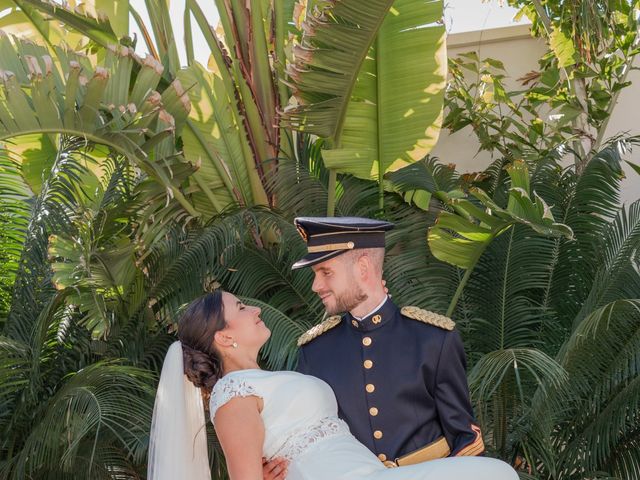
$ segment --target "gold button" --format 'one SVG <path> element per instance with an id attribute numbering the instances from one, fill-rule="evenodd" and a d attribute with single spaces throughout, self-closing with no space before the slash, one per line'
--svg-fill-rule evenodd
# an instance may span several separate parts
<path id="1" fill-rule="evenodd" d="M 363 345 L 366 346 L 370 346 L 372 342 L 372 339 L 369 337 L 364 337 L 362 340 Z"/>
<path id="2" fill-rule="evenodd" d="M 382 321 L 382 317 L 380 315 L 376 315 L 372 317 L 372 321 L 374 324 L 378 324 Z"/>
<path id="3" fill-rule="evenodd" d="M 378 414 L 378 409 L 375 407 L 371 407 L 369 410 L 370 415 L 373 416 L 377 416 Z"/>
<path id="4" fill-rule="evenodd" d="M 375 388 L 376 387 L 372 384 L 367 384 L 366 386 L 366 390 L 369 394 L 370 393 L 374 392 Z"/>
<path id="5" fill-rule="evenodd" d="M 378 458 L 381 460 L 379 461 L 385 462 L 387 459 L 386 455 L 382 453 L 378 455 Z"/>
<path id="6" fill-rule="evenodd" d="M 365 360 L 364 363 L 364 368 L 369 369 L 371 369 L 373 365 L 373 362 L 370 360 Z"/>
<path id="7" fill-rule="evenodd" d="M 373 434 L 374 438 L 379 439 L 380 439 L 384 436 L 383 435 L 382 431 L 379 430 L 375 430 Z"/>
<path id="8" fill-rule="evenodd" d="M 353 321 L 352 319 L 352 325 L 357 328 L 358 326 L 358 321 L 354 319 Z"/>

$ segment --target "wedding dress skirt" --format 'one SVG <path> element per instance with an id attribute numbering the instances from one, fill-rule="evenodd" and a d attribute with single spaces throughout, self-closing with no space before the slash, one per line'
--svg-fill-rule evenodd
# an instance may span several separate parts
<path id="1" fill-rule="evenodd" d="M 231 372 L 218 381 L 212 391 L 210 409 L 212 422 L 218 408 L 235 397 L 256 396 L 262 398 L 264 407 L 261 413 L 265 429 L 263 456 L 268 459 L 283 457 L 289 460 L 287 480 L 458 480 L 518 480 L 517 474 L 508 464 L 495 459 L 484 457 L 462 457 L 441 459 L 414 465 L 387 469 L 377 457 L 353 436 L 345 422 L 337 417 L 337 402 L 329 385 L 317 378 L 295 372 L 272 372 L 254 369 Z"/>

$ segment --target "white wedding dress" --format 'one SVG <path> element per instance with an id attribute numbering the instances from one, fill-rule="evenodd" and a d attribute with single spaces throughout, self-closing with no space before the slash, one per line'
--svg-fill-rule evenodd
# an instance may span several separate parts
<path id="1" fill-rule="evenodd" d="M 346 423 L 337 417 L 337 403 L 332 390 L 325 382 L 317 378 L 295 372 L 273 372 L 254 369 L 231 372 L 219 380 L 213 388 L 210 404 L 211 418 L 213 422 L 217 409 L 235 397 L 256 396 L 262 398 L 264 407 L 261 413 L 265 429 L 263 456 L 268 459 L 283 457 L 289 460 L 287 480 L 459 480 L 518 480 L 518 475 L 510 466 L 498 460 L 485 457 L 464 457 L 440 459 L 415 465 L 395 468 L 386 468 L 374 454 L 352 436 Z"/>

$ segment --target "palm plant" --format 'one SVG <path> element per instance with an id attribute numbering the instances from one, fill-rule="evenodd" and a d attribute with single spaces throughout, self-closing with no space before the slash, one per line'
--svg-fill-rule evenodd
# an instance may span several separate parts
<path id="1" fill-rule="evenodd" d="M 523 466 L 522 476 L 547 479 L 596 477 L 638 478 L 638 204 L 622 211 L 619 206 L 620 149 L 629 143 L 616 142 L 592 157 L 581 172 L 563 168 L 554 153 L 526 164 L 511 166 L 513 175 L 504 174 L 510 159 L 502 159 L 478 176 L 464 176 L 430 158 L 381 180 L 387 170 L 422 157 L 437 135 L 427 127 L 441 107 L 420 103 L 424 110 L 409 112 L 417 100 L 437 99 L 440 91 L 422 98 L 422 74 L 439 72 L 431 54 L 409 63 L 410 49 L 397 49 L 408 35 L 417 46 L 441 34 L 441 28 L 414 28 L 438 18 L 441 1 L 429 2 L 423 16 L 411 15 L 422 2 L 397 1 L 393 20 L 384 16 L 391 2 L 362 3 L 363 20 L 347 9 L 308 6 L 304 34 L 289 45 L 293 2 L 218 2 L 224 35 L 211 28 L 196 1 L 185 2 L 188 68 L 181 68 L 165 2 L 152 2 L 150 29 L 127 1 L 89 3 L 84 13 L 36 0 L 11 0 L 11 19 L 34 26 L 50 48 L 0 37 L 4 88 L 0 90 L 0 135 L 15 142 L 0 161 L 0 186 L 13 196 L 0 199 L 10 223 L 0 228 L 4 251 L 18 260 L 8 268 L 15 283 L 0 344 L 0 477 L 76 478 L 89 471 L 92 478 L 139 478 L 143 475 L 155 377 L 183 305 L 204 291 L 221 285 L 260 307 L 273 334 L 260 359 L 268 368 L 291 368 L 295 363 L 297 336 L 323 317 L 308 270 L 290 271 L 289 266 L 305 249 L 290 220 L 297 214 L 323 214 L 334 196 L 337 214 L 385 217 L 398 225 L 390 234 L 385 277 L 396 302 L 452 313 L 467 343 L 473 399 L 492 453 Z M 142 61 L 128 48 L 106 48 L 113 44 L 130 44 L 125 11 L 138 23 L 151 56 Z M 212 55 L 212 72 L 193 61 L 192 20 L 204 34 Z M 389 91 L 389 78 L 399 60 L 410 65 L 405 87 Z M 283 120 L 302 134 L 275 127 L 292 93 L 299 99 Z M 55 46 L 62 37 L 89 52 L 86 56 Z M 219 479 L 225 475 L 212 435 L 212 462 Z M 565 230 L 550 221 L 550 215 L 573 231 L 574 239 L 545 234 Z M 421 117 L 416 131 L 402 127 L 406 113 Z M 449 264 L 447 254 L 463 244 L 467 252 Z M 294 51 L 287 78 L 284 57 L 291 47 Z M 358 42 L 332 42 L 346 35 L 358 38 Z M 368 136 L 355 138 L 365 122 Z M 110 8 L 111 21 L 96 13 Z M 278 212 L 255 205 L 277 205 Z M 366 161 L 346 161 L 349 154 Z"/>
<path id="2" fill-rule="evenodd" d="M 273 203 L 274 196 L 265 186 L 278 156 L 294 157 L 294 135 L 277 127 L 279 113 L 291 94 L 284 82 L 284 50 L 294 2 L 252 3 L 247 10 L 237 2 L 218 2 L 224 33 L 221 37 L 209 26 L 197 2 L 187 2 L 184 16 L 188 32 L 193 16 L 211 48 L 213 73 L 193 61 L 193 40 L 187 40 L 188 68 L 180 69 L 166 3 L 150 3 L 151 29 L 147 29 L 127 1 L 88 3 L 81 11 L 42 1 L 23 0 L 4 2 L 10 11 L 3 19 L 8 28 L 30 25 L 44 46 L 0 34 L 2 85 L 0 96 L 0 139 L 10 142 L 13 159 L 1 180 L 15 190 L 17 209 L 9 219 L 18 232 L 10 239 L 14 254 L 22 247 L 20 259 L 12 269 L 15 283 L 1 343 L 2 401 L 0 464 L 3 478 L 75 478 L 85 471 L 93 478 L 135 478 L 144 474 L 144 460 L 154 380 L 181 306 L 216 281 L 263 306 L 275 336 L 264 352 L 264 362 L 275 368 L 294 365 L 296 337 L 320 317 L 318 300 L 304 286 L 310 279 L 287 270 L 296 251 L 289 244 L 303 245 L 290 225 L 268 212 L 250 210 L 228 215 L 228 207 Z M 133 53 L 133 42 L 125 36 L 129 10 L 142 31 L 150 55 L 143 60 Z M 364 58 L 389 5 L 376 9 L 374 26 L 356 54 Z M 347 77 L 356 78 L 361 61 L 341 65 Z M 205 263 L 194 258 L 205 246 L 212 255 Z M 295 144 L 313 143 L 308 135 L 295 135 Z M 349 191 L 349 180 L 338 188 Z M 99 14 L 106 7 L 111 18 Z M 214 462 L 221 476 L 220 462 Z"/>
<path id="3" fill-rule="evenodd" d="M 557 157 L 552 156 L 532 165 L 531 188 L 549 203 L 553 216 L 573 229 L 574 238 L 542 236 L 524 225 L 516 225 L 492 241 L 477 262 L 464 265 L 466 273 L 453 266 L 458 265 L 455 254 L 448 259 L 452 266 L 440 268 L 440 274 L 430 282 L 430 290 L 441 290 L 435 298 L 451 298 L 451 292 L 465 285 L 453 314 L 463 333 L 470 358 L 470 384 L 477 413 L 494 454 L 527 467 L 531 478 L 639 478 L 637 440 L 637 384 L 639 376 L 637 357 L 638 319 L 637 300 L 640 289 L 638 270 L 638 203 L 626 208 L 619 206 L 622 153 L 639 139 L 615 140 L 592 158 L 580 176 L 574 167 L 562 168 Z M 436 185 L 445 185 L 442 172 L 435 169 L 432 160 L 421 167 L 429 174 L 416 179 L 416 166 L 410 166 L 412 183 L 394 183 L 402 193 L 428 188 L 432 198 L 448 199 Z M 514 179 L 501 174 L 502 164 L 490 169 L 472 184 L 484 186 L 495 201 L 504 208 Z M 455 212 L 450 208 L 454 203 L 435 200 L 444 210 L 438 218 L 460 217 L 460 221 L 435 224 L 453 232 L 451 253 L 460 238 L 469 238 L 468 211 Z M 422 268 L 435 274 L 432 260 Z M 444 251 L 439 243 L 430 245 L 433 252 Z M 402 170 L 390 178 L 403 179 Z"/>
<path id="4" fill-rule="evenodd" d="M 78 227 L 97 218 L 82 218 L 86 211 L 82 207 L 89 196 L 84 188 L 92 186 L 103 192 L 105 203 L 122 200 L 122 169 L 114 168 L 111 184 L 102 184 L 88 168 L 82 153 L 86 146 L 83 139 L 64 139 L 58 146 L 59 154 L 54 161 L 49 175 L 44 175 L 39 193 L 34 196 L 25 233 L 25 243 L 16 273 L 16 284 L 4 333 L 0 340 L 0 375 L 2 382 L 0 428 L 2 432 L 0 467 L 2 478 L 22 478 L 36 476 L 51 478 L 76 478 L 79 471 L 88 471 L 94 478 L 110 478 L 119 474 L 131 476 L 146 453 L 146 429 L 139 419 L 150 419 L 153 397 L 152 376 L 144 367 L 150 363 L 141 356 L 137 367 L 119 355 L 108 355 L 105 339 L 92 336 L 87 324 L 93 325 L 86 314 L 72 299 L 78 292 L 54 285 L 48 250 L 49 236 L 54 234 L 79 235 Z M 12 181 L 27 190 L 18 164 Z M 106 205 L 97 204 L 96 212 Z"/>
<path id="5" fill-rule="evenodd" d="M 445 78 L 446 58 L 443 26 L 437 23 L 442 18 L 442 1 L 402 0 L 380 0 L 357 3 L 338 2 L 313 10 L 304 21 L 302 39 L 293 48 L 295 63 L 289 64 L 289 78 L 295 88 L 294 94 L 298 103 L 285 113 L 284 124 L 305 132 L 310 132 L 326 139 L 322 155 L 325 165 L 330 169 L 329 214 L 334 211 L 334 186 L 337 173 L 349 173 L 360 178 L 377 180 L 379 185 L 379 204 L 384 206 L 382 175 L 421 158 L 433 148 L 438 137 Z M 385 15 L 391 7 L 394 14 Z M 415 56 L 414 51 L 420 51 L 421 55 Z M 361 15 L 364 8 L 368 15 Z"/>
<path id="6" fill-rule="evenodd" d="M 295 133 L 281 125 L 327 137 L 325 160 L 332 172 L 329 203 L 333 204 L 336 172 L 352 173 L 364 178 L 380 178 L 384 172 L 420 158 L 433 147 L 438 136 L 446 70 L 442 0 L 386 0 L 374 3 L 357 0 L 324 4 L 302 1 L 253 2 L 216 1 L 222 29 L 211 28 L 200 5 L 194 0 L 186 1 L 184 15 L 187 68 L 181 70 L 167 2 L 145 2 L 151 21 L 150 29 L 142 22 L 140 14 L 125 0 L 89 2 L 83 12 L 39 0 L 12 0 L 7 3 L 17 21 L 33 23 L 42 38 L 46 19 L 64 23 L 64 27 L 50 28 L 58 37 L 60 28 L 86 38 L 104 49 L 120 41 L 127 46 L 133 41 L 123 35 L 123 12 L 130 11 L 142 34 L 151 57 L 162 64 L 164 80 L 180 79 L 195 106 L 181 131 L 185 156 L 201 166 L 190 180 L 195 201 L 203 214 L 221 213 L 227 205 L 273 205 L 276 200 L 266 187 L 267 177 L 280 157 L 290 158 L 294 155 Z M 211 71 L 205 69 L 194 60 L 193 20 L 209 46 Z M 370 132 L 380 131 L 384 139 L 356 139 L 365 121 Z M 281 118 L 293 94 L 297 101 Z M 415 48 L 422 49 L 418 59 L 413 53 Z M 406 70 L 398 77 L 398 67 Z M 393 16 L 387 14 L 393 3 Z M 293 18 L 299 28 L 291 27 Z M 285 55 L 293 49 L 293 57 Z"/>
<path id="7" fill-rule="evenodd" d="M 8 150 L 0 150 L 0 187 L 3 193 L 3 208 L 0 215 L 0 328 L 4 325 L 11 303 L 11 293 L 20 256 L 29 215 L 28 200 L 30 194 L 21 182 L 15 182 L 17 166 Z"/>

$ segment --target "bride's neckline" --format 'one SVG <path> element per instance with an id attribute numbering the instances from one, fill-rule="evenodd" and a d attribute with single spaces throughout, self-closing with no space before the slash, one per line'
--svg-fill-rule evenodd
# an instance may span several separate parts
<path id="1" fill-rule="evenodd" d="M 257 368 L 249 368 L 247 369 L 243 369 L 235 370 L 225 373 L 222 378 L 232 374 L 244 372 L 259 371 L 264 371 L 263 369 Z"/>

